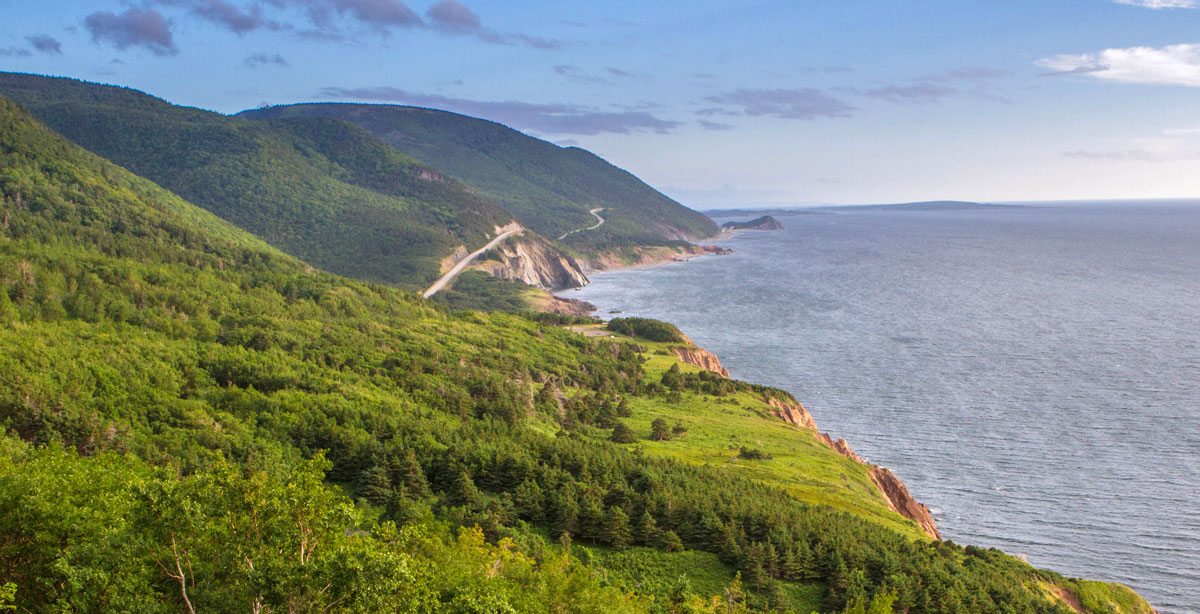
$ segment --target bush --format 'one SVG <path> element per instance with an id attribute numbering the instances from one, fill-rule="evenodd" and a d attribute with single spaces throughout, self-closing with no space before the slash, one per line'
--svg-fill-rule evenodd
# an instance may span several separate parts
<path id="1" fill-rule="evenodd" d="M 752 448 L 743 447 L 740 448 L 738 457 L 745 460 L 769 460 L 773 458 L 773 456 L 760 450 Z"/>
<path id="2" fill-rule="evenodd" d="M 633 430 L 622 422 L 617 422 L 613 430 L 610 440 L 616 443 L 623 443 L 621 444 L 634 443 L 637 441 L 637 437 Z"/>
<path id="3" fill-rule="evenodd" d="M 675 325 L 660 321 L 645 318 L 629 317 L 627 318 L 616 318 L 608 322 L 607 330 L 630 336 L 644 338 L 652 341 L 672 343 L 684 343 L 685 338 Z"/>

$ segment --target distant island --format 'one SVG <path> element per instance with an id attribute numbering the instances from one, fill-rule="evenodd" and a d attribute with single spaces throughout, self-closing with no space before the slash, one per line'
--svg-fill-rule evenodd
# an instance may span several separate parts
<path id="1" fill-rule="evenodd" d="M 719 218 L 757 216 L 788 216 L 826 214 L 848 210 L 872 210 L 929 211 L 964 210 L 980 210 L 1004 208 L 1028 208 L 1028 205 L 997 204 L 946 200 L 948 201 L 929 201 L 889 204 L 831 206 L 827 205 L 803 207 L 781 208 L 714 209 L 703 212 L 711 218 Z"/>
<path id="2" fill-rule="evenodd" d="M 784 228 L 782 224 L 776 219 L 769 215 L 765 215 L 745 222 L 730 221 L 720 225 L 723 230 L 780 230 Z"/>

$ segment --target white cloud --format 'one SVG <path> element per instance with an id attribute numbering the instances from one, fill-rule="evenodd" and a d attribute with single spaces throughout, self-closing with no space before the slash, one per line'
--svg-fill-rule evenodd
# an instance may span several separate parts
<path id="1" fill-rule="evenodd" d="M 1056 76 L 1077 74 L 1105 80 L 1129 83 L 1191 86 L 1200 88 L 1200 44 L 1178 44 L 1159 48 L 1137 47 L 1107 49 L 1097 53 L 1074 55 L 1062 55 L 1038 60 L 1036 64 L 1051 71 L 1047 76 Z M 1181 0 L 1153 0 L 1161 2 Z"/>
<path id="2" fill-rule="evenodd" d="M 1154 9 L 1175 8 L 1197 8 L 1200 4 L 1200 0 L 1113 0 L 1116 2 L 1122 4 L 1138 6 Z"/>
<path id="3" fill-rule="evenodd" d="M 1164 129 L 1160 135 L 1134 139 L 1110 140 L 1105 146 L 1098 149 L 1086 149 L 1064 152 L 1067 157 L 1095 159 L 1159 163 L 1187 161 L 1200 159 L 1200 128 Z"/>

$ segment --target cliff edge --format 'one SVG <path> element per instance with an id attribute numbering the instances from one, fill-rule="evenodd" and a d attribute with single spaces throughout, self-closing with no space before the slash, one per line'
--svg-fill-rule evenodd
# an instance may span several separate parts
<path id="1" fill-rule="evenodd" d="M 848 459 L 861 464 L 868 465 L 869 476 L 886 501 L 890 509 L 917 523 L 925 534 L 936 540 L 942 539 L 928 507 L 916 501 L 902 481 L 889 469 L 868 463 L 854 452 L 847 441 L 841 437 L 835 441 L 829 434 L 820 432 L 815 421 L 809 412 L 799 403 L 793 404 L 773 398 L 764 399 L 773 408 L 772 413 L 785 422 L 813 431 L 817 437 L 832 449 Z"/>

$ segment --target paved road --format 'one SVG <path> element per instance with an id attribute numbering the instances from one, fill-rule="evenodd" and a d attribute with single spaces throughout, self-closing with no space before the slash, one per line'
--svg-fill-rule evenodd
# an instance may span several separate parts
<path id="1" fill-rule="evenodd" d="M 598 222 L 594 225 L 587 228 L 570 231 L 559 237 L 558 240 L 562 240 L 571 234 L 578 232 L 595 229 L 605 223 L 605 220 L 597 213 L 604 210 L 604 207 L 590 209 L 590 213 L 597 218 Z"/>
<path id="2" fill-rule="evenodd" d="M 518 228 L 504 232 L 487 243 L 486 245 L 472 253 L 455 265 L 452 269 L 436 282 L 427 289 L 423 294 L 423 298 L 428 298 L 442 289 L 464 270 L 472 261 L 505 239 L 524 230 L 523 228 Z"/>

